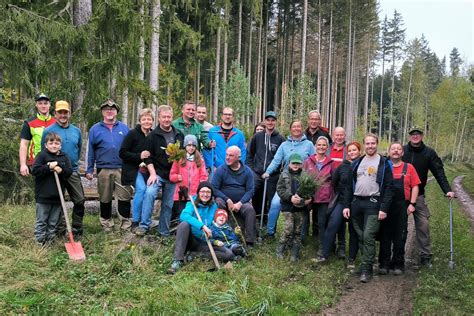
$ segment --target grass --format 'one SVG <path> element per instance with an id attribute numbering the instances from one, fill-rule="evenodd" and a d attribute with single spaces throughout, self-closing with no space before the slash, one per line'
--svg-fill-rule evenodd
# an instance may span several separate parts
<path id="1" fill-rule="evenodd" d="M 340 288 L 348 276 L 342 262 L 334 260 L 333 264 L 315 268 L 310 264 L 309 259 L 314 253 L 314 245 L 306 246 L 303 253 L 304 258 L 297 264 L 276 260 L 274 254 L 276 242 L 266 244 L 253 251 L 251 258 L 235 264 L 233 270 L 222 270 L 214 273 L 206 272 L 213 262 L 195 260 L 174 276 L 165 274 L 171 263 L 173 245 L 163 243 L 158 240 L 143 244 L 135 244 L 129 240 L 124 242 L 124 236 L 119 232 L 104 234 L 100 229 L 97 216 L 86 215 L 85 222 L 87 235 L 81 240 L 88 259 L 82 263 L 69 262 L 62 240 L 47 248 L 36 246 L 33 238 L 34 210 L 32 206 L 7 206 L 0 207 L 0 277 L 2 285 L 0 289 L 0 313 L 31 314 L 114 313 L 180 313 L 259 314 L 294 315 L 320 311 L 326 306 L 333 304 L 340 293 Z"/>
<path id="2" fill-rule="evenodd" d="M 414 293 L 414 314 L 471 314 L 474 309 L 474 254 L 474 239 L 467 220 L 457 201 L 453 202 L 454 246 L 454 260 L 456 265 L 454 270 L 448 269 L 448 263 L 450 256 L 449 217 L 449 206 L 438 185 L 434 181 L 427 189 L 426 195 L 431 211 L 430 225 L 433 251 L 435 260 L 432 270 L 422 270 L 419 275 L 418 285 Z M 455 176 L 462 174 L 466 175 L 463 182 L 464 187 L 471 192 L 474 192 L 474 170 L 472 166 L 460 165 L 456 166 L 447 166 L 446 170 L 450 183 Z"/>

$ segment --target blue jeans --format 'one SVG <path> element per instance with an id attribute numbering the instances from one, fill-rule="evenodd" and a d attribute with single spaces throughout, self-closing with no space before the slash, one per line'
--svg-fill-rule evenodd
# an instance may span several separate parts
<path id="1" fill-rule="evenodd" d="M 168 180 L 158 177 L 158 180 L 154 183 L 146 188 L 145 193 L 143 200 L 142 211 L 142 217 L 139 226 L 148 229 L 151 223 L 151 218 L 153 211 L 154 204 L 158 191 L 161 187 L 162 193 L 162 199 L 160 215 L 159 220 L 159 233 L 163 236 L 169 236 L 170 234 L 169 229 L 172 212 L 173 200 L 173 196 L 175 189 L 176 184 L 173 183 Z"/>
<path id="2" fill-rule="evenodd" d="M 61 211 L 61 204 L 54 204 L 36 203 L 36 214 L 35 235 L 36 241 L 42 243 L 55 238 L 56 232 L 56 227 L 57 227 Z"/>
<path id="3" fill-rule="evenodd" d="M 132 204 L 133 211 L 132 218 L 133 222 L 139 223 L 141 221 L 142 215 L 142 211 L 144 199 L 145 192 L 147 188 L 147 186 L 144 178 L 142 174 L 143 173 L 138 172 L 137 175 L 135 185 L 135 192 L 133 200 L 133 206 Z"/>
<path id="4" fill-rule="evenodd" d="M 268 216 L 267 231 L 267 233 L 271 235 L 275 234 L 278 219 L 281 208 L 281 202 L 280 198 L 277 193 L 275 193 L 271 201 L 270 208 Z"/>
<path id="5" fill-rule="evenodd" d="M 337 203 L 332 210 L 328 217 L 326 231 L 325 229 L 323 240 L 323 249 L 322 253 L 323 257 L 328 258 L 331 250 L 334 244 L 335 238 L 340 228 L 343 221 L 343 212 L 342 214 L 343 206 L 341 203 Z"/>

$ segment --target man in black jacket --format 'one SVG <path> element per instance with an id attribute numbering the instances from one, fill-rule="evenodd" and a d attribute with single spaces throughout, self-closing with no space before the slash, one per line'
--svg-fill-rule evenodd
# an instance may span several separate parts
<path id="1" fill-rule="evenodd" d="M 160 187 L 162 191 L 162 201 L 159 222 L 159 232 L 161 236 L 168 237 L 170 233 L 169 229 L 172 212 L 173 200 L 173 196 L 176 184 L 172 183 L 169 179 L 169 174 L 171 169 L 172 163 L 168 161 L 168 155 L 166 151 L 167 144 L 173 144 L 179 141 L 182 147 L 184 137 L 181 132 L 171 125 L 173 116 L 173 112 L 171 107 L 167 105 L 162 105 L 157 108 L 158 125 L 147 137 L 145 148 L 150 152 L 150 157 L 146 158 L 145 161 L 150 175 L 147 181 L 147 187 L 143 201 L 142 212 L 142 216 L 146 218 L 147 225 L 140 224 L 139 230 L 144 229 L 144 234 L 148 230 L 151 223 L 151 217 L 155 200 Z"/>
<path id="2" fill-rule="evenodd" d="M 252 200 L 253 207 L 258 215 L 262 214 L 262 203 L 265 181 L 267 181 L 265 200 L 264 215 L 268 213 L 268 205 L 276 191 L 277 181 L 278 183 L 279 173 L 275 173 L 266 180 L 262 179 L 262 175 L 273 159 L 278 147 L 286 140 L 275 128 L 277 117 L 275 111 L 268 111 L 265 115 L 265 131 L 257 133 L 253 136 L 248 147 L 246 163 L 252 170 L 254 174 L 254 179 L 255 191 Z"/>
<path id="3" fill-rule="evenodd" d="M 429 231 L 429 222 L 430 212 L 426 203 L 424 194 L 427 181 L 427 177 L 428 171 L 431 171 L 443 191 L 449 199 L 456 197 L 446 177 L 442 161 L 439 157 L 435 150 L 427 146 L 423 142 L 423 130 L 418 127 L 412 127 L 409 132 L 409 143 L 403 147 L 404 153 L 402 161 L 410 163 L 414 166 L 421 181 L 419 188 L 419 194 L 415 204 L 415 209 L 414 216 L 417 240 L 420 256 L 420 262 L 422 266 L 432 267 L 432 255 Z"/>
<path id="4" fill-rule="evenodd" d="M 386 218 L 388 213 L 392 198 L 392 184 L 393 178 L 391 169 L 387 158 L 377 154 L 378 139 L 376 135 L 372 134 L 367 134 L 364 139 L 364 146 L 366 155 L 353 162 L 354 196 L 350 212 L 354 228 L 359 236 L 360 247 L 362 251 L 362 255 L 360 267 L 361 274 L 360 281 L 365 283 L 371 280 L 373 274 L 372 267 L 375 259 L 376 249 L 376 236 L 379 230 L 380 222 Z"/>

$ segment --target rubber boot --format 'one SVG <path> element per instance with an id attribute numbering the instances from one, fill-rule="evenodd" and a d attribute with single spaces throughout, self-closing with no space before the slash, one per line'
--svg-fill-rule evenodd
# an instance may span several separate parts
<path id="1" fill-rule="evenodd" d="M 119 200 L 118 203 L 117 208 L 119 217 L 121 221 L 120 229 L 126 230 L 130 229 L 132 223 L 131 222 L 130 216 L 131 212 L 131 205 L 130 201 L 123 201 Z"/>
<path id="2" fill-rule="evenodd" d="M 85 209 L 84 202 L 82 202 L 74 205 L 73 209 L 72 218 L 72 230 L 74 235 L 77 236 L 81 236 L 83 233 L 83 220 Z"/>
<path id="3" fill-rule="evenodd" d="M 105 232 L 109 232 L 112 231 L 114 225 L 112 217 L 112 202 L 106 203 L 100 202 L 100 221 L 101 225 Z"/>
<path id="4" fill-rule="evenodd" d="M 284 253 L 286 246 L 287 245 L 283 244 L 280 243 L 277 248 L 277 252 L 276 253 L 277 259 L 281 259 L 280 260 L 284 258 Z"/>
<path id="5" fill-rule="evenodd" d="M 291 255 L 290 260 L 291 262 L 295 262 L 298 261 L 299 257 L 300 247 L 302 247 L 298 244 L 294 244 L 291 251 Z"/>

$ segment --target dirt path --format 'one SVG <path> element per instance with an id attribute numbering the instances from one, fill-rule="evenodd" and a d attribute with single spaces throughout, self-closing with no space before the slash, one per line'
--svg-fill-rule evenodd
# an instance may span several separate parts
<path id="1" fill-rule="evenodd" d="M 471 228 L 471 232 L 473 232 L 474 234 L 474 202 L 469 195 L 463 188 L 462 185 L 462 181 L 465 176 L 463 175 L 464 176 L 459 176 L 454 179 L 453 182 L 453 189 L 459 201 L 463 207 L 462 208 L 466 214 L 470 222 Z"/>
<path id="2" fill-rule="evenodd" d="M 412 301 L 412 290 L 416 285 L 416 272 L 413 268 L 414 263 L 417 262 L 416 253 L 414 222 L 411 215 L 408 222 L 408 236 L 406 245 L 406 271 L 404 275 L 400 276 L 389 275 L 381 276 L 377 275 L 377 271 L 375 271 L 373 280 L 366 284 L 360 282 L 358 275 L 353 275 L 345 286 L 339 302 L 334 307 L 324 310 L 322 315 L 332 315 L 385 314 L 411 314 L 413 306 Z"/>

